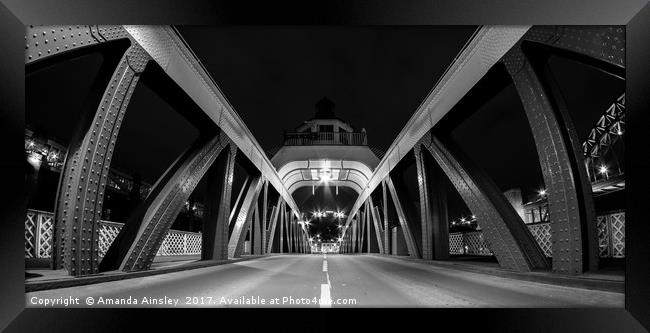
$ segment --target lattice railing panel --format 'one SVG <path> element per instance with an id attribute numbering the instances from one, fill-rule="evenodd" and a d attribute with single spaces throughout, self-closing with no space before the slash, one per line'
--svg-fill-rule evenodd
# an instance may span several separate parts
<path id="1" fill-rule="evenodd" d="M 53 215 L 49 214 L 38 214 L 38 253 L 38 257 L 43 258 L 47 258 L 51 257 L 52 253 L 53 233 L 54 219 Z"/>
<path id="2" fill-rule="evenodd" d="M 489 256 L 493 255 L 492 251 L 489 249 L 488 245 L 483 236 L 483 232 L 478 231 L 465 233 L 463 235 L 465 245 L 466 253 L 467 254 L 485 256 Z"/>
<path id="3" fill-rule="evenodd" d="M 528 228 L 540 247 L 544 253 L 546 257 L 552 257 L 552 249 L 551 232 L 551 228 L 550 223 L 538 223 L 532 224 L 527 225 Z"/>
<path id="4" fill-rule="evenodd" d="M 25 257 L 30 258 L 35 257 L 36 251 L 36 235 L 37 217 L 38 213 L 33 211 L 28 211 L 25 221 Z"/>
<path id="5" fill-rule="evenodd" d="M 115 222 L 105 221 L 100 221 L 99 243 L 99 247 L 98 256 L 103 257 L 108 250 L 110 246 L 117 236 L 121 230 L 124 224 Z"/>
<path id="6" fill-rule="evenodd" d="M 625 257 L 625 212 L 621 213 L 617 213 L 609 215 L 610 226 L 612 243 L 612 256 L 615 258 L 621 258 Z"/>
<path id="7" fill-rule="evenodd" d="M 600 257 L 625 258 L 625 212 L 611 213 L 613 214 L 602 215 L 597 217 L 598 242 L 599 246 L 599 253 Z"/>
<path id="8" fill-rule="evenodd" d="M 610 236 L 611 234 L 607 216 L 597 216 L 598 243 L 599 247 L 599 257 L 611 257 Z"/>
<path id="9" fill-rule="evenodd" d="M 201 254 L 202 240 L 202 234 L 200 233 L 187 233 L 186 236 L 187 245 L 186 248 L 186 255 L 197 255 Z"/>
<path id="10" fill-rule="evenodd" d="M 52 213 L 34 210 L 28 210 L 26 215 L 25 224 L 25 258 L 51 258 L 54 226 L 54 218 Z M 196 255 L 201 253 L 201 244 L 202 238 L 201 233 L 185 232 L 170 229 L 157 255 L 171 256 L 174 255 Z M 103 257 L 112 243 L 118 235 L 124 224 L 122 223 L 107 221 L 100 221 L 99 236 L 99 257 Z"/>
<path id="11" fill-rule="evenodd" d="M 474 231 L 476 232 L 456 233 L 450 233 L 449 238 L 450 254 L 461 254 L 485 256 L 489 256 L 493 255 L 492 251 L 489 249 L 489 245 L 483 236 L 481 231 Z"/>
<path id="12" fill-rule="evenodd" d="M 462 233 L 450 233 L 449 236 L 449 240 L 450 254 L 463 254 L 463 238 Z"/>
<path id="13" fill-rule="evenodd" d="M 201 254 L 201 243 L 202 237 L 200 233 L 192 233 L 170 230 L 163 241 L 157 253 L 158 256 L 190 255 Z"/>

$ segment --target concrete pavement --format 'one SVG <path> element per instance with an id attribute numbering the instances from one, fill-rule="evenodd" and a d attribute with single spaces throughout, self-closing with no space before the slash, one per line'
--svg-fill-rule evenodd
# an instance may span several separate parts
<path id="1" fill-rule="evenodd" d="M 54 303 L 54 306 L 86 307 L 89 297 L 93 307 L 290 307 L 584 307 L 623 307 L 625 294 L 613 292 L 566 287 L 494 276 L 413 262 L 387 257 L 359 255 L 287 255 L 271 256 L 223 265 L 98 284 L 26 293 L 26 305 L 40 307 Z"/>

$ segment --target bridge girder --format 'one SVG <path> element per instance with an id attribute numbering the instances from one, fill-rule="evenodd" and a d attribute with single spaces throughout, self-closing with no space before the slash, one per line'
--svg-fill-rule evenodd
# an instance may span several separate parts
<path id="1" fill-rule="evenodd" d="M 465 95 L 512 46 L 516 44 L 529 28 L 529 26 L 483 26 L 474 34 L 430 93 L 414 113 L 387 151 L 373 172 L 366 187 L 355 203 L 349 216 L 353 215 L 361 206 L 366 199 L 382 181 L 386 179 L 391 171 L 403 157 L 410 153 L 415 144 Z"/>
<path id="2" fill-rule="evenodd" d="M 83 121 L 79 123 L 68 149 L 56 198 L 53 257 L 53 268 L 65 267 L 72 276 L 97 273 L 99 266 L 99 225 L 110 164 L 121 124 L 140 75 L 151 58 L 141 46 L 133 41 L 122 27 L 70 26 L 68 27 L 31 27 L 27 29 L 28 43 L 25 56 L 26 66 L 52 59 L 58 55 L 119 39 L 128 39 L 132 44 L 124 53 L 103 94 L 99 105 L 93 115 L 83 115 L 89 122 Z"/>
<path id="3" fill-rule="evenodd" d="M 237 218 L 234 222 L 235 224 L 228 243 L 228 258 L 237 258 L 241 256 L 243 246 L 247 231 L 249 230 L 256 208 L 259 195 L 263 185 L 263 181 L 261 176 L 255 176 L 247 187 L 245 196 L 243 200 L 242 206 L 237 214 Z"/>
<path id="4" fill-rule="evenodd" d="M 521 218 L 498 188 L 478 166 L 474 165 L 449 143 L 445 143 L 429 133 L 420 141 L 422 146 L 428 150 L 446 175 L 469 208 L 477 217 L 486 239 L 501 266 L 512 270 L 525 271 L 548 267 L 548 263 L 537 243 L 524 224 Z"/>
<path id="5" fill-rule="evenodd" d="M 502 59 L 511 77 L 522 102 L 536 146 L 548 198 L 552 234 L 553 271 L 568 274 L 577 274 L 598 268 L 598 260 L 597 235 L 591 183 L 587 174 L 582 148 L 571 119 L 559 94 L 551 92 L 556 88 L 553 83 L 543 81 L 526 50 L 526 43 L 535 43 L 546 46 L 552 52 L 559 50 L 595 60 L 605 67 L 624 68 L 625 64 L 624 31 L 622 27 L 533 27 L 522 38 Z"/>
<path id="6" fill-rule="evenodd" d="M 228 236 L 230 216 L 232 189 L 237 149 L 234 145 L 229 144 L 229 149 L 225 149 L 217 159 L 223 158 L 223 161 L 216 160 L 215 163 L 223 162 L 223 173 L 216 164 L 210 168 L 208 177 L 207 192 L 206 196 L 211 199 L 207 204 L 207 211 L 203 223 L 202 243 L 201 260 L 224 260 L 228 259 Z"/>
<path id="7" fill-rule="evenodd" d="M 227 138 L 261 173 L 263 178 L 277 190 L 283 200 L 291 207 L 292 215 L 299 216 L 299 210 L 271 163 L 255 139 L 220 91 L 196 57 L 173 28 L 161 26 L 29 26 L 26 31 L 25 60 L 26 67 L 67 59 L 61 55 L 75 55 L 77 51 L 103 44 L 110 48 L 108 42 L 127 41 L 130 46 L 126 49 L 105 90 L 99 105 L 93 114 L 86 115 L 90 129 L 79 129 L 68 149 L 55 206 L 54 249 L 53 258 L 54 268 L 65 267 L 71 275 L 83 275 L 96 273 L 100 266 L 98 254 L 99 221 L 102 209 L 104 191 L 113 151 L 126 110 L 140 75 L 150 61 L 155 61 L 163 70 L 215 123 L 221 131 L 219 138 Z M 122 270 L 144 269 L 148 267 L 162 241 L 160 235 L 174 219 L 179 196 L 172 195 L 169 200 L 174 202 L 164 216 L 142 224 L 151 227 L 148 231 L 137 230 L 137 240 L 129 239 L 111 254 L 116 261 L 103 265 L 113 267 L 117 261 Z M 185 184 L 194 183 L 186 189 L 193 188 L 210 166 L 210 162 L 192 170 L 192 175 L 185 175 Z M 216 157 L 213 145 L 205 154 Z M 180 181 L 181 177 L 177 177 L 171 181 Z M 170 185 L 162 182 L 160 186 Z"/>
<path id="8" fill-rule="evenodd" d="M 582 143 L 578 141 L 573 126 L 562 101 L 547 91 L 549 87 L 542 83 L 524 50 L 532 45 L 540 45 L 549 50 L 586 62 L 619 77 L 625 66 L 624 28 L 620 27 L 573 27 L 524 27 L 496 33 L 492 27 L 483 27 L 470 41 L 431 93 L 414 114 L 372 174 L 367 186 L 360 195 L 351 212 L 346 225 L 350 224 L 352 217 L 380 182 L 385 187 L 390 178 L 390 172 L 412 147 L 417 155 L 420 149 L 414 142 L 422 139 L 435 124 L 478 80 L 497 61 L 503 62 L 511 76 L 522 101 L 533 133 L 550 202 L 556 203 L 551 210 L 552 235 L 554 247 L 553 270 L 560 273 L 575 274 L 597 267 L 597 247 L 591 186 L 583 166 L 584 158 L 581 153 Z M 432 220 L 431 209 L 426 203 L 429 199 L 423 182 L 422 165 L 416 154 L 421 206 L 428 209 L 421 211 L 422 221 Z M 509 263 L 509 267 L 544 267 L 543 260 L 536 258 L 531 264 Z M 450 82 L 458 81 L 461 76 L 465 81 L 463 87 L 450 92 Z M 486 56 L 481 70 L 472 63 L 478 54 Z M 424 224 L 423 234 L 428 235 L 430 226 Z M 470 77 L 464 74 L 472 69 L 477 76 Z M 439 101 L 444 92 L 445 104 Z M 385 223 L 389 219 L 385 208 Z M 389 243 L 385 232 L 385 247 Z M 386 191 L 384 187 L 384 201 L 386 205 Z M 560 105 L 558 111 L 553 105 Z M 407 245 L 409 236 L 406 232 Z M 430 245 L 425 243 L 425 249 Z"/>

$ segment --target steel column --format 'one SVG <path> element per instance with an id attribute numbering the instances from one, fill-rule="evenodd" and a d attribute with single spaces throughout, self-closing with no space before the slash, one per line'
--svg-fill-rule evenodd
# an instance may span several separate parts
<path id="1" fill-rule="evenodd" d="M 403 210 L 401 203 L 394 185 L 390 175 L 386 178 L 385 182 L 391 195 L 398 217 L 405 239 L 410 256 L 414 258 L 421 258 L 417 247 L 416 242 L 408 224 L 405 213 Z"/>
<path id="2" fill-rule="evenodd" d="M 267 253 L 272 253 L 275 236 L 276 229 L 278 217 L 279 217 L 280 207 L 282 199 L 283 198 L 279 197 L 277 205 L 272 208 L 270 226 L 269 234 L 269 238 L 267 244 Z"/>
<path id="3" fill-rule="evenodd" d="M 368 247 L 366 249 L 366 253 L 370 253 L 370 219 L 372 215 L 372 208 L 370 205 L 370 201 L 366 201 L 367 208 L 366 215 L 366 230 L 368 231 L 366 237 L 367 242 L 366 243 Z"/>
<path id="4" fill-rule="evenodd" d="M 351 252 L 353 252 L 353 253 L 357 251 L 356 242 L 357 244 L 357 221 L 358 220 L 354 219 L 352 225 L 352 248 Z M 359 212 L 358 212 L 357 215 L 361 213 Z"/>
<path id="5" fill-rule="evenodd" d="M 72 142 L 69 147 L 65 168 L 57 197 L 55 220 L 55 243 L 53 257 L 54 268 L 65 267 L 69 274 L 76 276 L 97 273 L 99 265 L 98 258 L 99 222 L 101 215 L 105 187 L 112 157 L 119 130 L 132 95 L 141 74 L 151 58 L 147 54 L 139 45 L 133 44 L 124 54 L 107 87 L 90 126 L 78 142 Z"/>
<path id="6" fill-rule="evenodd" d="M 267 226 L 268 219 L 267 221 L 268 215 L 267 217 L 268 209 L 268 189 L 269 181 L 265 179 L 264 185 L 263 196 L 262 227 L 262 231 L 261 235 L 262 239 L 262 254 L 268 253 L 267 248 L 267 231 L 268 225 Z"/>
<path id="7" fill-rule="evenodd" d="M 488 242 L 500 265 L 505 268 L 520 271 L 530 271 L 536 268 L 546 268 L 549 264 L 537 243 L 519 216 L 498 188 L 485 173 L 463 156 L 460 151 L 449 143 L 445 145 L 437 138 L 427 134 L 421 141 L 445 173 L 471 211 L 477 216 L 478 222 L 483 230 L 483 235 Z"/>
<path id="8" fill-rule="evenodd" d="M 512 78 L 520 97 L 532 131 L 546 188 L 551 229 L 553 261 L 552 267 L 554 272 L 569 274 L 579 274 L 587 270 L 597 270 L 598 264 L 597 235 L 591 185 L 584 167 L 584 159 L 578 139 L 569 116 L 561 110 L 555 110 L 553 106 L 558 104 L 546 90 L 537 73 L 521 48 L 521 44 L 517 44 L 502 59 Z"/>
<path id="9" fill-rule="evenodd" d="M 259 201 L 256 201 L 255 204 L 254 219 L 254 223 L 252 227 L 253 232 L 251 233 L 252 243 L 251 250 L 252 254 L 258 255 L 262 254 L 262 224 L 260 220 L 259 205 Z M 262 183 L 265 183 L 264 179 Z"/>
<path id="10" fill-rule="evenodd" d="M 449 245 L 448 224 L 446 194 L 442 177 L 439 171 L 432 174 L 431 166 L 426 165 L 423 151 L 420 142 L 414 146 L 414 151 L 416 162 L 419 192 L 422 233 L 422 246 L 423 250 L 422 259 L 430 259 L 443 260 L 449 258 Z M 431 140 L 426 134 L 424 140 Z M 434 179 L 429 179 L 431 175 Z"/>
<path id="11" fill-rule="evenodd" d="M 284 253 L 284 232 L 285 216 L 286 214 L 284 202 L 283 200 L 280 210 L 280 249 L 279 253 Z"/>
<path id="12" fill-rule="evenodd" d="M 378 248 L 379 253 L 382 254 L 384 253 L 384 247 L 382 239 L 382 235 L 385 231 L 386 230 L 382 230 L 381 221 L 379 217 L 379 215 L 378 208 L 374 206 L 373 201 L 371 196 L 369 196 L 368 200 L 370 208 L 371 208 L 371 215 L 376 233 Z"/>
<path id="13" fill-rule="evenodd" d="M 230 149 L 226 149 L 220 154 L 224 155 L 223 168 L 214 168 L 218 165 L 213 165 L 208 172 L 207 192 L 206 196 L 208 201 L 207 208 L 203 223 L 201 260 L 224 260 L 228 259 L 228 253 L 227 249 L 228 239 L 230 207 L 231 203 L 232 187 L 237 149 L 234 144 L 229 144 Z M 215 163 L 219 162 L 221 155 Z"/>
<path id="14" fill-rule="evenodd" d="M 253 212 L 257 203 L 258 197 L 262 187 L 263 181 L 261 176 L 253 176 L 248 187 L 240 209 L 232 232 L 228 244 L 228 254 L 229 258 L 237 258 L 241 256 L 242 248 L 246 236 L 246 232 L 251 224 L 253 216 Z"/>
<path id="15" fill-rule="evenodd" d="M 362 240 L 363 236 L 363 218 L 364 216 L 363 211 L 360 211 L 358 217 L 356 221 L 357 225 L 357 247 L 356 251 L 357 253 L 361 253 L 362 252 L 363 244 Z"/>
<path id="16" fill-rule="evenodd" d="M 433 225 L 432 209 L 429 197 L 428 181 L 421 150 L 419 144 L 415 144 L 413 151 L 415 156 L 416 164 L 419 193 L 421 230 L 422 238 L 422 259 L 433 260 Z"/>
<path id="17" fill-rule="evenodd" d="M 383 204 L 384 222 L 384 253 L 391 254 L 391 247 L 390 243 L 391 237 L 391 231 L 389 228 L 388 215 L 388 196 L 386 182 L 384 179 L 381 183 L 382 185 Z"/>
<path id="18" fill-rule="evenodd" d="M 293 253 L 295 249 L 294 248 L 294 237 L 294 215 L 289 212 L 288 227 L 288 239 L 289 253 Z"/>
<path id="19" fill-rule="evenodd" d="M 145 211 L 140 222 L 130 220 L 120 232 L 119 238 L 114 241 L 104 260 L 112 256 L 112 260 L 105 265 L 102 262 L 103 270 L 111 270 L 116 263 L 122 271 L 144 270 L 149 268 L 167 232 L 194 189 L 220 153 L 225 148 L 232 142 L 222 133 L 211 138 L 199 138 L 186 153 L 182 156 L 165 172 L 158 185 L 150 195 L 151 199 L 146 201 L 144 207 Z"/>

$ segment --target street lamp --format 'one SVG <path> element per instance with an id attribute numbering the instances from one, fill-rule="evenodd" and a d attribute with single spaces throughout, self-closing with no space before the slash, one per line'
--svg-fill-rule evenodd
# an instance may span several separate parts
<path id="1" fill-rule="evenodd" d="M 599 168 L 599 173 L 604 174 L 606 179 L 608 179 L 608 169 L 606 165 L 601 165 Z"/>

